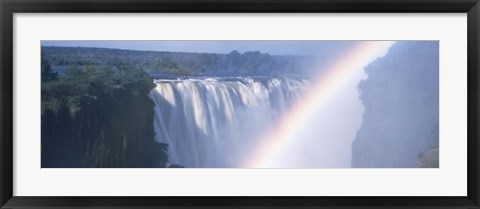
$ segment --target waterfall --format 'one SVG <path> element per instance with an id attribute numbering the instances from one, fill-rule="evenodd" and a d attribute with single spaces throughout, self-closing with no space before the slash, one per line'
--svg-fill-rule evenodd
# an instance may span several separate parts
<path id="1" fill-rule="evenodd" d="M 259 138 L 270 126 L 274 125 L 276 121 L 286 109 L 300 99 L 309 86 L 308 81 L 303 79 L 264 77 L 253 77 L 245 78 L 189 78 L 178 80 L 167 80 L 163 79 L 155 80 L 156 87 L 150 91 L 149 97 L 155 102 L 154 130 L 156 134 L 155 141 L 168 144 L 169 163 L 181 165 L 187 167 L 202 167 L 206 168 L 223 167 L 236 167 L 243 158 L 248 156 L 248 152 Z"/>

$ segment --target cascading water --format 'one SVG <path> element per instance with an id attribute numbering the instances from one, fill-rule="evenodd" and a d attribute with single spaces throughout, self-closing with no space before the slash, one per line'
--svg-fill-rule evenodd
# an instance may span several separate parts
<path id="1" fill-rule="evenodd" d="M 189 78 L 181 80 L 155 80 L 156 86 L 149 94 L 150 98 L 155 102 L 155 111 L 154 126 L 156 134 L 155 141 L 168 144 L 169 163 L 181 165 L 187 167 L 202 167 L 206 168 L 223 167 L 238 167 L 242 159 L 248 156 L 248 150 L 255 146 L 256 141 L 270 126 L 274 125 L 279 116 L 292 104 L 300 99 L 307 90 L 309 86 L 308 80 L 288 78 L 254 77 L 250 78 Z"/>

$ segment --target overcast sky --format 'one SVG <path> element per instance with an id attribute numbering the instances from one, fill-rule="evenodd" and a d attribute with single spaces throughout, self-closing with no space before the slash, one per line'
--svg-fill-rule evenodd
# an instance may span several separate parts
<path id="1" fill-rule="evenodd" d="M 234 50 L 241 52 L 258 50 L 263 53 L 268 53 L 272 55 L 298 55 L 321 54 L 342 50 L 351 45 L 355 41 L 227 41 L 221 40 L 223 41 L 42 41 L 41 46 L 60 46 L 83 47 L 88 47 L 109 48 L 135 50 L 160 51 L 183 52 L 196 52 L 219 53 L 228 53 Z"/>

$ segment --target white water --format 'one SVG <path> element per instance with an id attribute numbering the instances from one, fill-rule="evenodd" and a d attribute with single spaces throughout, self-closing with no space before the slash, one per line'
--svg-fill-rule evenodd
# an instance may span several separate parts
<path id="1" fill-rule="evenodd" d="M 290 105 L 299 100 L 308 88 L 308 81 L 299 79 L 255 77 L 257 78 L 204 78 L 177 80 L 155 80 L 156 86 L 151 92 L 149 96 L 155 103 L 155 113 L 154 126 L 156 134 L 155 140 L 169 145 L 168 153 L 169 157 L 169 163 L 182 165 L 186 167 L 237 167 L 241 160 L 248 155 L 248 151 L 255 142 L 255 139 L 266 131 Z"/>

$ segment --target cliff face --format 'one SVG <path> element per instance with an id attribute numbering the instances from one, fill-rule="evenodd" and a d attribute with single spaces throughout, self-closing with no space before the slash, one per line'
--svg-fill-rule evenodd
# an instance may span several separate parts
<path id="1" fill-rule="evenodd" d="M 352 145 L 352 167 L 416 167 L 421 154 L 438 146 L 439 118 L 439 43 L 431 41 L 411 41 L 407 42 L 398 42 L 391 47 L 387 55 L 376 60 L 364 69 L 368 77 L 358 85 L 361 100 L 365 108 L 362 125 L 358 132 L 355 140 Z M 429 155 L 430 160 L 434 155 Z M 438 162 L 438 151 L 436 157 Z"/>
<path id="2" fill-rule="evenodd" d="M 428 150 L 421 154 L 417 162 L 417 167 L 428 168 L 438 168 L 439 166 L 439 148 L 437 147 L 429 150 Z"/>
<path id="3" fill-rule="evenodd" d="M 166 151 L 167 145 L 154 142 L 153 119 L 153 110 L 154 104 L 147 95 L 153 86 L 153 81 L 145 72 L 122 65 L 117 65 L 102 69 L 94 68 L 83 71 L 74 71 L 42 82 L 42 99 L 41 132 L 42 156 L 41 163 L 43 168 L 52 167 L 56 168 L 67 167 L 165 167 L 167 159 Z M 45 72 L 49 71 L 46 67 Z"/>

